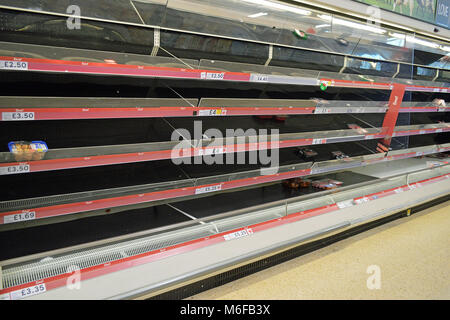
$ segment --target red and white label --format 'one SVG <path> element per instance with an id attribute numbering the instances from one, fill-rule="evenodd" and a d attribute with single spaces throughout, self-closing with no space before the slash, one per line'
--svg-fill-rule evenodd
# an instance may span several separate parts
<path id="1" fill-rule="evenodd" d="M 269 76 L 264 74 L 251 74 L 250 77 L 250 81 L 253 82 L 268 82 L 269 80 Z"/>
<path id="2" fill-rule="evenodd" d="M 322 107 L 316 107 L 314 112 L 315 114 L 319 114 L 330 113 L 331 111 L 331 109 L 330 108 Z"/>
<path id="3" fill-rule="evenodd" d="M 207 155 L 220 154 L 224 153 L 225 149 L 224 147 L 219 147 L 217 148 L 211 148 L 199 149 L 198 151 L 198 155 L 203 156 Z"/>
<path id="4" fill-rule="evenodd" d="M 342 202 L 337 202 L 336 205 L 341 209 L 353 206 L 354 205 L 353 200 L 354 199 L 348 199 L 350 200 L 340 201 Z"/>
<path id="5" fill-rule="evenodd" d="M 209 109 L 205 110 L 199 110 L 198 115 L 199 116 L 224 116 L 227 114 L 227 110 L 225 109 Z"/>
<path id="6" fill-rule="evenodd" d="M 21 164 L 13 166 L 0 167 L 0 175 L 17 174 L 22 173 L 26 173 L 30 172 L 30 165 L 28 164 Z"/>
<path id="7" fill-rule="evenodd" d="M 24 121 L 35 120 L 35 113 L 33 112 L 2 112 L 2 121 Z"/>
<path id="8" fill-rule="evenodd" d="M 362 197 L 364 198 L 356 199 L 353 201 L 358 204 L 359 204 L 367 202 L 368 202 L 371 200 L 367 197 Z"/>
<path id="9" fill-rule="evenodd" d="M 216 80 L 223 80 L 224 78 L 225 73 L 209 72 L 201 72 L 201 79 Z"/>
<path id="10" fill-rule="evenodd" d="M 313 139 L 312 142 L 313 145 L 318 144 L 324 144 L 326 143 L 326 139 Z"/>
<path id="11" fill-rule="evenodd" d="M 226 241 L 232 240 L 240 238 L 253 234 L 253 230 L 251 228 L 247 228 L 247 229 L 242 230 L 227 234 L 226 233 L 223 237 L 225 240 Z"/>
<path id="12" fill-rule="evenodd" d="M 2 60 L 0 60 L 0 69 L 9 70 L 28 70 L 28 62 L 22 61 L 12 61 L 6 60 L 8 61 Z"/>
<path id="13" fill-rule="evenodd" d="M 34 211 L 28 211 L 30 212 L 25 212 L 18 214 L 4 216 L 4 224 L 19 222 L 31 220 L 34 220 L 36 217 L 36 215 Z"/>
<path id="14" fill-rule="evenodd" d="M 37 295 L 46 292 L 46 287 L 45 283 L 43 283 L 14 291 L 13 290 L 10 294 L 10 299 L 12 300 L 16 300 L 25 298 L 31 296 Z"/>
<path id="15" fill-rule="evenodd" d="M 222 185 L 220 183 L 219 185 L 215 185 L 204 187 L 199 188 L 195 189 L 195 194 L 201 194 L 205 193 L 218 191 L 221 190 Z"/>

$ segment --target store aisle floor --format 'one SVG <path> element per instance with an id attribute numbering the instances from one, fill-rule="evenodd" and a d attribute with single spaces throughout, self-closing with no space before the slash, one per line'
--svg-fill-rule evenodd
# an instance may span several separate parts
<path id="1" fill-rule="evenodd" d="M 450 299 L 450 201 L 443 204 L 430 208 L 406 218 L 400 219 L 336 243 L 329 246 L 222 286 L 199 294 L 187 299 Z"/>

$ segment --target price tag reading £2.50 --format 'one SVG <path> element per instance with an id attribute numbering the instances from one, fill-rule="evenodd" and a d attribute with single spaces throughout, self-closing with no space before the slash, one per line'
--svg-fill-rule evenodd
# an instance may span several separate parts
<path id="1" fill-rule="evenodd" d="M 21 164 L 17 165 L 11 166 L 0 167 L 0 175 L 17 174 L 22 173 L 26 173 L 30 172 L 30 165 L 28 164 Z"/>

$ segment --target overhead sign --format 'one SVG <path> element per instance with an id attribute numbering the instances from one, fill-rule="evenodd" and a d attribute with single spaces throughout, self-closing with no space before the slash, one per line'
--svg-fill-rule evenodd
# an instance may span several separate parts
<path id="1" fill-rule="evenodd" d="M 356 1 L 381 8 L 390 11 L 403 15 L 411 17 L 434 24 L 436 17 L 436 7 L 437 3 L 449 3 L 449 0 L 389 0 L 391 1 L 383 0 L 356 0 Z M 447 26 L 447 24 L 441 24 L 439 25 Z M 448 23 L 448 20 L 445 21 Z"/>
<path id="2" fill-rule="evenodd" d="M 443 26 L 447 28 L 450 28 L 450 0 L 437 0 L 436 14 L 435 23 L 438 25 Z"/>

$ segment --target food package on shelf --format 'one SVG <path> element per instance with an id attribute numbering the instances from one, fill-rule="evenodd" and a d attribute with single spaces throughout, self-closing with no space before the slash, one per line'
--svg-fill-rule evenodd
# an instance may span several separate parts
<path id="1" fill-rule="evenodd" d="M 326 179 L 323 181 L 327 181 L 329 183 L 337 185 L 335 186 L 340 186 L 344 184 L 342 183 L 344 182 L 332 179 Z"/>
<path id="2" fill-rule="evenodd" d="M 329 180 L 331 179 L 327 179 L 323 180 L 320 180 L 312 181 L 312 186 L 319 189 L 327 190 L 334 189 L 338 187 L 336 184 L 332 183 Z"/>
<path id="3" fill-rule="evenodd" d="M 13 153 L 16 161 L 40 160 L 44 158 L 45 154 L 48 150 L 47 144 L 43 141 L 34 141 L 30 142 L 26 141 L 13 141 L 8 144 L 9 149 L 11 153 Z"/>
<path id="4" fill-rule="evenodd" d="M 349 158 L 349 156 L 340 151 L 334 151 L 332 152 L 331 153 L 332 159 L 340 159 Z"/>

